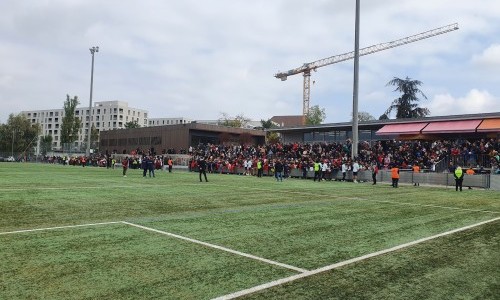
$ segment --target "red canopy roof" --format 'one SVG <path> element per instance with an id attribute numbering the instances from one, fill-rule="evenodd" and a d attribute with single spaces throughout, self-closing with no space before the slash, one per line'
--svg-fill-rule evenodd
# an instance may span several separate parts
<path id="1" fill-rule="evenodd" d="M 379 130 L 375 133 L 378 135 L 387 135 L 408 134 L 419 134 L 422 129 L 428 125 L 427 121 L 426 123 L 419 122 L 421 123 L 416 123 L 394 124 L 389 124 L 384 126 Z"/>
<path id="2" fill-rule="evenodd" d="M 435 122 L 429 123 L 429 125 L 422 130 L 422 133 L 454 133 L 471 132 L 475 132 L 477 128 L 483 120 L 462 120 L 460 121 L 449 121 Z"/>

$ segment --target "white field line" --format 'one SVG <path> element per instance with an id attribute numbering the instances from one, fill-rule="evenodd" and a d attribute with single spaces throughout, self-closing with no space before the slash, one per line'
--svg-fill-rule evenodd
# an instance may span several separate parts
<path id="1" fill-rule="evenodd" d="M 500 211 L 492 211 L 484 210 L 470 209 L 454 207 L 442 206 L 441 205 L 423 204 L 404 202 L 398 202 L 383 200 L 375 200 L 356 197 L 352 197 L 346 199 L 350 199 L 355 200 L 368 201 L 382 203 L 386 203 L 396 205 L 407 205 L 412 206 L 427 207 L 438 208 L 454 210 L 462 211 L 479 212 L 489 213 L 500 214 Z"/>
<path id="2" fill-rule="evenodd" d="M 86 224 L 74 225 L 62 226 L 54 227 L 40 228 L 34 229 L 20 230 L 8 232 L 0 232 L 0 235 L 14 234 L 19 233 L 33 232 L 40 231 L 54 230 L 59 229 L 64 229 L 81 227 L 96 226 L 102 225 L 117 224 L 121 224 L 121 222 L 105 222 L 103 223 L 94 223 Z"/>
<path id="3" fill-rule="evenodd" d="M 212 248 L 224 251 L 252 259 L 264 262 L 270 264 L 278 266 L 292 270 L 303 273 L 308 271 L 307 270 L 267 259 L 259 257 L 249 254 L 227 248 L 220 246 L 208 243 L 194 239 L 167 232 L 144 226 L 124 221 L 121 223 L 125 224 L 143 229 L 176 238 L 180 239 Z"/>
<path id="4" fill-rule="evenodd" d="M 481 210 L 461 208 L 444 206 L 428 204 L 422 204 L 405 202 L 401 202 L 382 200 L 374 200 L 365 198 L 357 197 L 338 196 L 327 194 L 315 194 L 315 196 L 326 197 L 330 197 L 336 199 L 358 200 L 365 201 L 384 203 L 403 206 L 409 206 L 428 207 L 445 209 L 461 211 L 478 212 L 491 213 L 500 214 L 500 211 L 495 211 Z M 260 191 L 266 191 L 275 193 L 277 190 L 259 188 L 245 187 L 239 186 L 219 185 L 217 186 L 245 189 Z M 310 193 L 289 191 L 284 191 L 280 190 L 279 192 L 285 194 L 295 194 L 308 196 L 312 195 Z"/>
<path id="5" fill-rule="evenodd" d="M 390 248 L 365 255 L 337 263 L 313 270 L 312 270 L 288 277 L 273 281 L 240 291 L 215 298 L 212 300 L 224 300 L 233 299 L 260 291 L 299 279 L 307 277 L 338 268 L 361 261 L 409 247 L 434 239 L 470 229 L 482 225 L 500 220 L 500 217 L 492 219 L 442 233 L 403 244 Z"/>

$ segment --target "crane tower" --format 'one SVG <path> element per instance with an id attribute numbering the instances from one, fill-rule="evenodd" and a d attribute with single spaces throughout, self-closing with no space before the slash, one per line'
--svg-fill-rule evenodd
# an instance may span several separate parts
<path id="1" fill-rule="evenodd" d="M 308 63 L 305 63 L 301 66 L 285 72 L 280 72 L 274 75 L 277 78 L 281 79 L 281 81 L 285 81 L 288 76 L 295 75 L 303 72 L 304 79 L 303 86 L 303 115 L 306 116 L 309 110 L 310 90 L 310 82 L 311 70 L 315 70 L 318 68 L 348 60 L 353 59 L 355 54 L 354 51 L 333 56 Z M 457 22 L 449 25 L 437 28 L 431 30 L 407 37 L 392 41 L 374 45 L 360 49 L 359 52 L 359 56 L 362 56 L 393 48 L 428 38 L 450 32 L 459 29 Z"/>

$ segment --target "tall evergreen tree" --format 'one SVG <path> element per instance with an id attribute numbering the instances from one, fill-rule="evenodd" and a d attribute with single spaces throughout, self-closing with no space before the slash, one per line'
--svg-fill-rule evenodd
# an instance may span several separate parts
<path id="1" fill-rule="evenodd" d="M 74 96 L 72 99 L 68 94 L 66 100 L 64 103 L 64 116 L 62 120 L 61 129 L 61 144 L 66 145 L 72 143 L 78 139 L 79 130 L 80 130 L 82 122 L 75 114 L 76 108 L 79 103 L 77 96 Z"/>
<path id="2" fill-rule="evenodd" d="M 409 118 L 415 118 L 424 117 L 430 114 L 429 109 L 420 107 L 417 105 L 420 100 L 417 95 L 421 95 L 423 98 L 427 99 L 426 95 L 418 88 L 423 83 L 418 80 L 411 80 L 408 76 L 406 79 L 402 79 L 395 77 L 385 85 L 387 86 L 391 85 L 396 87 L 394 91 L 402 93 L 400 97 L 394 100 L 385 113 L 386 117 L 390 115 L 391 111 L 396 110 L 396 119 Z"/>

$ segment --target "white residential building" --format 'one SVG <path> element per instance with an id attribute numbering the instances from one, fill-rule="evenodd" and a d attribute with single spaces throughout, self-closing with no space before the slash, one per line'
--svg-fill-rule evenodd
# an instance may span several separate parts
<path id="1" fill-rule="evenodd" d="M 100 102 L 95 102 L 92 108 L 92 123 L 98 131 L 119 129 L 124 128 L 127 122 L 136 122 L 142 127 L 148 127 L 148 111 L 146 110 L 129 107 L 127 102 L 119 101 L 104 101 Z M 39 123 L 42 130 L 41 136 L 52 136 L 53 142 L 53 150 L 62 150 L 60 131 L 64 114 L 64 109 L 59 109 L 23 111 L 20 113 L 25 116 L 32 124 Z M 89 122 L 89 107 L 78 107 L 75 111 L 75 116 L 81 119 L 82 126 L 78 138 L 72 146 L 72 150 L 76 149 L 80 150 L 84 144 L 85 146 Z"/>

